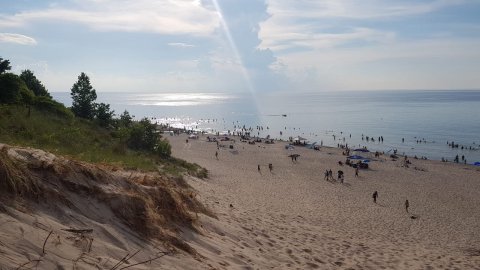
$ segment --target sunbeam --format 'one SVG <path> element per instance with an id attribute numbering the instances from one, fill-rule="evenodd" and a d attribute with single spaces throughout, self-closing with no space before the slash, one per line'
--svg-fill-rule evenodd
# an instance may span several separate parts
<path id="1" fill-rule="evenodd" d="M 221 8 L 219 5 L 217 0 L 212 0 L 215 8 L 220 20 L 222 29 L 223 29 L 224 33 L 227 38 L 228 42 L 233 53 L 240 66 L 244 79 L 250 92 L 253 97 L 255 93 L 255 89 L 253 85 L 250 77 L 243 63 L 243 61 L 241 57 L 235 42 L 232 37 L 229 27 L 223 16 L 223 13 Z"/>

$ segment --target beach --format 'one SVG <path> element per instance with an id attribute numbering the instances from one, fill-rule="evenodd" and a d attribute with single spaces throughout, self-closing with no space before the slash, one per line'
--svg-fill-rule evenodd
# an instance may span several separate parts
<path id="1" fill-rule="evenodd" d="M 31 186 L 40 188 L 42 192 L 28 198 L 33 191 L 26 189 L 24 196 L 14 200 L 8 194 L 0 204 L 0 269 L 268 269 L 480 269 L 480 168 L 471 165 L 427 160 L 411 159 L 407 167 L 402 156 L 393 160 L 388 154 L 375 158 L 372 153 L 362 153 L 370 160 L 368 169 L 360 169 L 356 177 L 354 168 L 345 165 L 344 149 L 325 147 L 315 150 L 302 146 L 286 149 L 284 142 L 250 144 L 232 136 L 230 141 L 209 142 L 204 134 L 195 139 L 181 134 L 163 136 L 171 143 L 173 156 L 200 165 L 208 170 L 208 177 L 203 179 L 190 175 L 179 178 L 103 165 L 85 163 L 36 149 L 1 145 L 3 166 L 9 174 L 18 176 Z M 324 180 L 325 170 L 332 170 L 334 179 Z M 344 171 L 344 182 L 337 180 L 338 170 Z M 372 196 L 376 190 L 378 196 L 375 203 Z"/>
<path id="2" fill-rule="evenodd" d="M 372 158 L 369 169 L 359 171 L 359 176 L 355 178 L 355 170 L 347 165 L 339 166 L 338 161 L 346 162 L 341 149 L 324 147 L 317 151 L 300 146 L 288 151 L 284 147 L 286 143 L 277 141 L 273 144 L 257 143 L 253 145 L 241 142 L 237 136 L 234 141 L 221 141 L 218 150 L 216 143 L 207 141 L 205 135 L 186 141 L 187 135 L 165 136 L 172 145 L 172 154 L 176 157 L 197 163 L 209 170 L 209 178 L 204 181 L 191 177 L 188 182 L 198 191 L 198 198 L 217 215 L 218 219 L 203 217 L 199 221 L 204 231 L 203 235 L 186 235 L 187 241 L 204 257 L 203 262 L 212 269 L 432 269 L 479 269 L 480 262 L 480 170 L 474 166 L 427 160 L 410 159 L 411 164 L 404 168 L 402 157 L 394 161 L 388 156 Z M 336 170 L 343 170 L 345 175 L 344 183 L 324 180 L 324 171 L 331 168 L 336 178 Z M 300 154 L 295 163 L 287 155 Z M 372 193 L 378 191 L 377 203 L 373 202 Z M 410 207 L 407 214 L 404 204 L 408 198 Z M 272 172 L 267 166 L 272 163 Z M 218 151 L 218 161 L 214 156 Z"/>

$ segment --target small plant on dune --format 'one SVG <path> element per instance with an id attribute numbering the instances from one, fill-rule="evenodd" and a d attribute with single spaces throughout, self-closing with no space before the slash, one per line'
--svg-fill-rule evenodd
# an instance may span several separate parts
<path id="1" fill-rule="evenodd" d="M 17 162 L 13 161 L 8 155 L 6 147 L 5 149 L 0 150 L 0 184 L 1 190 L 7 191 L 10 194 L 16 195 L 33 196 L 37 196 L 40 190 L 38 185 L 32 176 L 24 174 L 27 170 L 19 166 L 22 166 Z"/>

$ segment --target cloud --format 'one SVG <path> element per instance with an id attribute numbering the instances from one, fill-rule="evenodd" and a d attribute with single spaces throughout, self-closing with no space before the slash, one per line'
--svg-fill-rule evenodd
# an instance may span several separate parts
<path id="1" fill-rule="evenodd" d="M 462 4 L 464 0 L 437 0 L 422 2 L 409 0 L 405 1 L 387 0 L 366 0 L 362 1 L 352 0 L 322 0 L 318 1 L 300 0 L 295 2 L 284 0 L 267 0 L 270 18 L 260 24 L 259 36 L 262 41 L 258 48 L 271 49 L 275 52 L 294 48 L 305 49 L 319 49 L 342 45 L 351 42 L 385 42 L 394 41 L 396 34 L 392 31 L 382 31 L 360 26 L 362 22 L 381 22 L 387 20 L 401 19 L 407 16 L 429 13 L 445 7 Z"/>
<path id="2" fill-rule="evenodd" d="M 437 88 L 441 85 L 452 87 L 452 81 L 458 83 L 462 77 L 473 86 L 480 81 L 468 79 L 465 71 L 458 75 L 458 70 L 479 70 L 480 55 L 475 47 L 480 45 L 480 36 L 461 35 L 452 28 L 450 20 L 460 14 L 450 14 L 449 19 L 441 16 L 434 17 L 443 9 L 467 3 L 463 0 L 428 0 L 424 1 L 406 0 L 320 0 L 316 1 L 302 0 L 295 1 L 279 0 L 267 0 L 269 18 L 260 23 L 259 38 L 261 42 L 257 48 L 272 50 L 277 61 L 270 68 L 287 76 L 291 82 L 300 88 L 333 90 L 338 89 L 381 89 L 427 87 Z M 418 25 L 425 16 L 429 16 L 428 25 Z M 456 28 L 466 29 L 463 25 Z M 450 28 L 445 28 L 447 22 Z M 412 80 L 405 80 L 406 76 Z"/>
<path id="3" fill-rule="evenodd" d="M 466 0 L 438 0 L 422 1 L 408 0 L 404 1 L 390 0 L 365 0 L 361 1 L 355 0 L 320 0 L 318 1 L 304 0 L 291 1 L 287 0 L 267 0 L 268 6 L 268 12 L 274 16 L 278 16 L 284 18 L 298 18 L 298 17 L 319 19 L 330 18 L 370 19 L 385 18 L 391 18 L 397 16 L 406 16 L 427 13 L 443 8 L 464 3 Z"/>
<path id="4" fill-rule="evenodd" d="M 480 85 L 480 79 L 473 75 L 480 70 L 480 54 L 476 48 L 480 47 L 480 38 L 453 39 L 445 38 L 431 38 L 431 39 L 397 42 L 390 44 L 380 44 L 359 48 L 330 48 L 317 51 L 301 51 L 289 53 L 278 57 L 279 62 L 283 64 L 282 71 L 293 81 L 301 87 L 328 90 L 342 89 L 346 90 L 367 89 L 443 89 L 476 88 Z"/>
<path id="5" fill-rule="evenodd" d="M 9 33 L 0 33 L 0 42 L 11 43 L 19 44 L 24 45 L 35 45 L 38 43 L 37 42 L 34 38 L 19 34 Z"/>
<path id="6" fill-rule="evenodd" d="M 294 48 L 298 48 L 314 50 L 331 48 L 357 42 L 369 43 L 387 43 L 395 40 L 396 34 L 390 31 L 380 31 L 373 29 L 361 27 L 357 27 L 349 30 L 348 32 L 340 33 L 331 32 L 323 33 L 318 33 L 306 26 L 299 26 L 295 28 L 290 27 L 290 32 L 284 32 L 289 27 L 282 29 L 284 30 L 274 28 L 269 31 L 263 31 L 262 34 L 263 41 L 261 45 L 262 48 L 267 48 L 276 52 Z"/>
<path id="7" fill-rule="evenodd" d="M 166 34 L 190 34 L 202 36 L 212 34 L 219 24 L 219 18 L 217 13 L 195 0 L 182 0 L 178 1 L 160 0 L 156 1 L 150 0 L 85 0 L 83 1 L 74 1 L 74 6 L 65 6 L 55 5 L 48 8 L 21 12 L 11 15 L 0 15 L 0 27 L 20 27 L 43 21 L 66 22 L 71 22 L 83 24 L 97 31 L 111 31 L 142 32 Z"/>
<path id="8" fill-rule="evenodd" d="M 190 48 L 195 47 L 195 45 L 184 43 L 168 43 L 167 45 L 174 47 L 183 48 Z"/>

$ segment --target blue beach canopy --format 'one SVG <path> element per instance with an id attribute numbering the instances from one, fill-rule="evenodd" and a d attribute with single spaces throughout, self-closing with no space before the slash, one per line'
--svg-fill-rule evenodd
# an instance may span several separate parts
<path id="1" fill-rule="evenodd" d="M 364 157 L 357 155 L 351 155 L 353 156 L 348 156 L 348 159 L 364 159 Z"/>
<path id="2" fill-rule="evenodd" d="M 480 162 L 476 162 L 472 165 L 479 166 L 480 166 Z"/>

